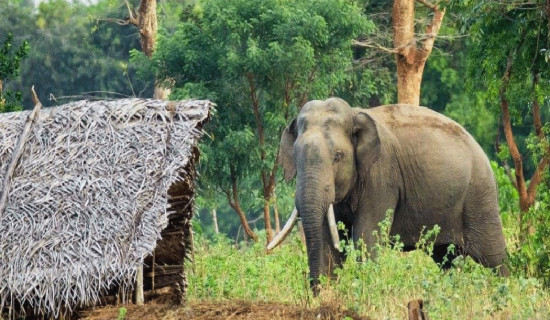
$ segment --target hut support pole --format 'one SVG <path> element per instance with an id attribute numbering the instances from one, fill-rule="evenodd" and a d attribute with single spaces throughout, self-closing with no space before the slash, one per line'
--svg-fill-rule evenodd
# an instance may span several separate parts
<path id="1" fill-rule="evenodd" d="M 155 290 L 155 267 L 156 253 L 154 250 L 152 258 L 152 274 L 151 279 L 152 282 L 151 287 L 152 285 L 151 291 L 154 292 Z"/>
<path id="2" fill-rule="evenodd" d="M 135 301 L 136 305 L 143 305 L 144 303 L 143 279 L 143 263 L 141 263 L 137 270 L 136 278 L 135 291 Z"/>

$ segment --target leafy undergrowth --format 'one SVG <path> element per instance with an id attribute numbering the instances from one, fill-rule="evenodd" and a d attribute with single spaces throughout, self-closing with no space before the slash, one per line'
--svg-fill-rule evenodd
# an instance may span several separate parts
<path id="1" fill-rule="evenodd" d="M 437 230 L 429 230 L 418 244 L 419 250 L 407 253 L 401 251 L 398 239 L 389 239 L 383 236 L 378 247 L 379 256 L 376 262 L 364 258 L 364 251 L 356 249 L 348 243 L 344 243 L 348 257 L 342 268 L 335 270 L 335 277 L 321 278 L 322 286 L 320 297 L 315 298 L 309 288 L 305 247 L 295 233 L 280 247 L 270 254 L 266 254 L 263 240 L 256 244 L 241 243 L 238 247 L 222 235 L 211 241 L 199 236 L 195 240 L 195 262 L 186 266 L 189 284 L 186 306 L 177 308 L 151 303 L 144 306 L 109 307 L 92 310 L 82 316 L 90 320 L 109 319 L 354 319 L 407 319 L 407 302 L 416 299 L 423 299 L 425 311 L 431 319 L 548 319 L 550 307 L 550 294 L 539 279 L 523 277 L 512 268 L 512 276 L 505 278 L 496 276 L 493 270 L 482 267 L 469 258 L 457 258 L 453 263 L 453 269 L 442 271 L 429 256 L 432 246 L 429 240 L 437 236 Z M 388 229 L 389 224 L 382 223 L 381 234 Z"/>
<path id="2" fill-rule="evenodd" d="M 444 272 L 429 258 L 430 242 L 424 241 L 418 245 L 423 249 L 407 253 L 399 251 L 399 246 L 380 245 L 378 261 L 357 262 L 357 258 L 362 252 L 348 246 L 348 258 L 341 269 L 336 270 L 336 277 L 322 279 L 323 287 L 320 297 L 314 298 L 308 287 L 306 254 L 304 244 L 294 235 L 272 254 L 265 254 L 263 242 L 252 245 L 241 245 L 239 249 L 223 236 L 211 241 L 199 238 L 196 245 L 195 263 L 188 265 L 189 275 L 189 288 L 188 299 L 192 305 L 240 300 L 250 303 L 275 303 L 300 307 L 312 310 L 329 305 L 341 310 L 346 310 L 377 319 L 407 319 L 407 303 L 414 299 L 424 299 L 424 309 L 432 319 L 547 319 L 550 308 L 550 295 L 539 280 L 514 275 L 507 278 L 497 277 L 493 271 L 482 267 L 469 258 L 455 260 L 453 268 Z"/>

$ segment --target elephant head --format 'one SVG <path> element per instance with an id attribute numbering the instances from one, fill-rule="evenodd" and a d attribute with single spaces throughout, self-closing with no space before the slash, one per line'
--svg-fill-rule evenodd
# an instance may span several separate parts
<path id="1" fill-rule="evenodd" d="M 311 284 L 316 292 L 319 274 L 328 272 L 330 255 L 335 253 L 334 249 L 338 244 L 338 236 L 335 225 L 333 207 L 347 200 L 355 186 L 359 181 L 358 172 L 365 172 L 371 163 L 375 162 L 380 150 L 380 141 L 375 123 L 371 117 L 357 109 L 353 109 L 343 100 L 335 97 L 324 101 L 310 101 L 303 106 L 298 116 L 284 131 L 281 138 L 279 160 L 284 170 L 285 179 L 288 181 L 296 175 L 297 181 L 295 202 L 296 208 L 303 221 L 307 250 Z"/>

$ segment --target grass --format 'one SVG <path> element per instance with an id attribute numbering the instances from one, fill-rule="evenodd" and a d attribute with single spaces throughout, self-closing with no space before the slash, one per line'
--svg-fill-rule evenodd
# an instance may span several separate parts
<path id="1" fill-rule="evenodd" d="M 419 298 L 424 299 L 426 310 L 431 319 L 547 319 L 550 308 L 550 294 L 537 279 L 514 276 L 504 278 L 495 276 L 492 270 L 484 268 L 469 258 L 455 260 L 453 269 L 443 272 L 422 249 L 405 254 L 391 245 L 380 245 L 378 261 L 357 262 L 356 257 L 363 253 L 348 244 L 348 258 L 341 269 L 336 270 L 336 277 L 322 279 L 323 288 L 320 297 L 314 299 L 308 285 L 306 252 L 298 236 L 294 235 L 272 254 L 265 253 L 263 240 L 256 244 L 237 247 L 222 235 L 211 242 L 200 237 L 196 241 L 195 263 L 190 266 L 188 299 L 192 302 L 239 300 L 283 303 L 313 308 L 326 304 L 336 305 L 376 319 L 403 319 L 407 317 L 407 302 Z M 430 242 L 424 240 L 423 249 L 429 252 Z"/>

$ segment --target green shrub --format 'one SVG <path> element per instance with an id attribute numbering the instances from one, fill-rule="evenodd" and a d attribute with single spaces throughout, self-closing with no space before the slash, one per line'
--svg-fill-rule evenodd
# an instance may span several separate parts
<path id="1" fill-rule="evenodd" d="M 523 276 L 535 277 L 541 279 L 547 289 L 550 288 L 550 193 L 547 189 L 541 191 L 539 187 L 539 199 L 524 217 L 525 221 L 530 221 L 535 233 L 527 235 L 524 242 L 519 243 L 515 251 L 511 252 L 510 257 L 510 262 L 514 271 Z"/>
<path id="2" fill-rule="evenodd" d="M 504 169 L 493 162 L 492 165 L 499 188 L 499 205 L 503 222 L 504 232 L 507 243 L 511 272 L 517 276 L 528 277 L 535 277 L 541 279 L 546 288 L 550 288 L 550 197 L 548 171 L 546 174 L 545 183 L 539 184 L 536 204 L 523 217 L 524 221 L 520 221 L 519 196 L 517 191 L 512 184 Z M 519 241 L 520 224 L 530 222 L 534 229 L 534 233 L 526 236 L 523 242 Z"/>
<path id="3" fill-rule="evenodd" d="M 447 271 L 441 270 L 427 254 L 433 246 L 433 240 L 437 235 L 437 228 L 425 231 L 416 251 L 404 253 L 399 238 L 390 238 L 387 229 L 390 223 L 386 220 L 379 231 L 378 256 L 376 263 L 365 258 L 365 249 L 348 242 L 343 243 L 348 257 L 341 268 L 336 269 L 334 277 L 321 277 L 322 290 L 319 298 L 314 298 L 309 288 L 307 259 L 304 245 L 296 234 L 291 235 L 281 247 L 271 254 L 265 254 L 265 236 L 256 244 L 241 243 L 238 247 L 223 235 L 210 242 L 199 236 L 196 243 L 196 260 L 189 278 L 189 300 L 215 300 L 242 299 L 254 301 L 272 301 L 312 307 L 316 307 L 324 303 L 336 304 L 373 318 L 402 319 L 407 317 L 407 301 L 419 298 L 424 299 L 426 309 L 432 319 L 487 319 L 512 317 L 520 319 L 545 318 L 550 307 L 550 296 L 539 280 L 522 276 L 498 277 L 493 270 L 482 267 L 470 258 L 458 258 L 453 261 L 454 267 Z"/>

